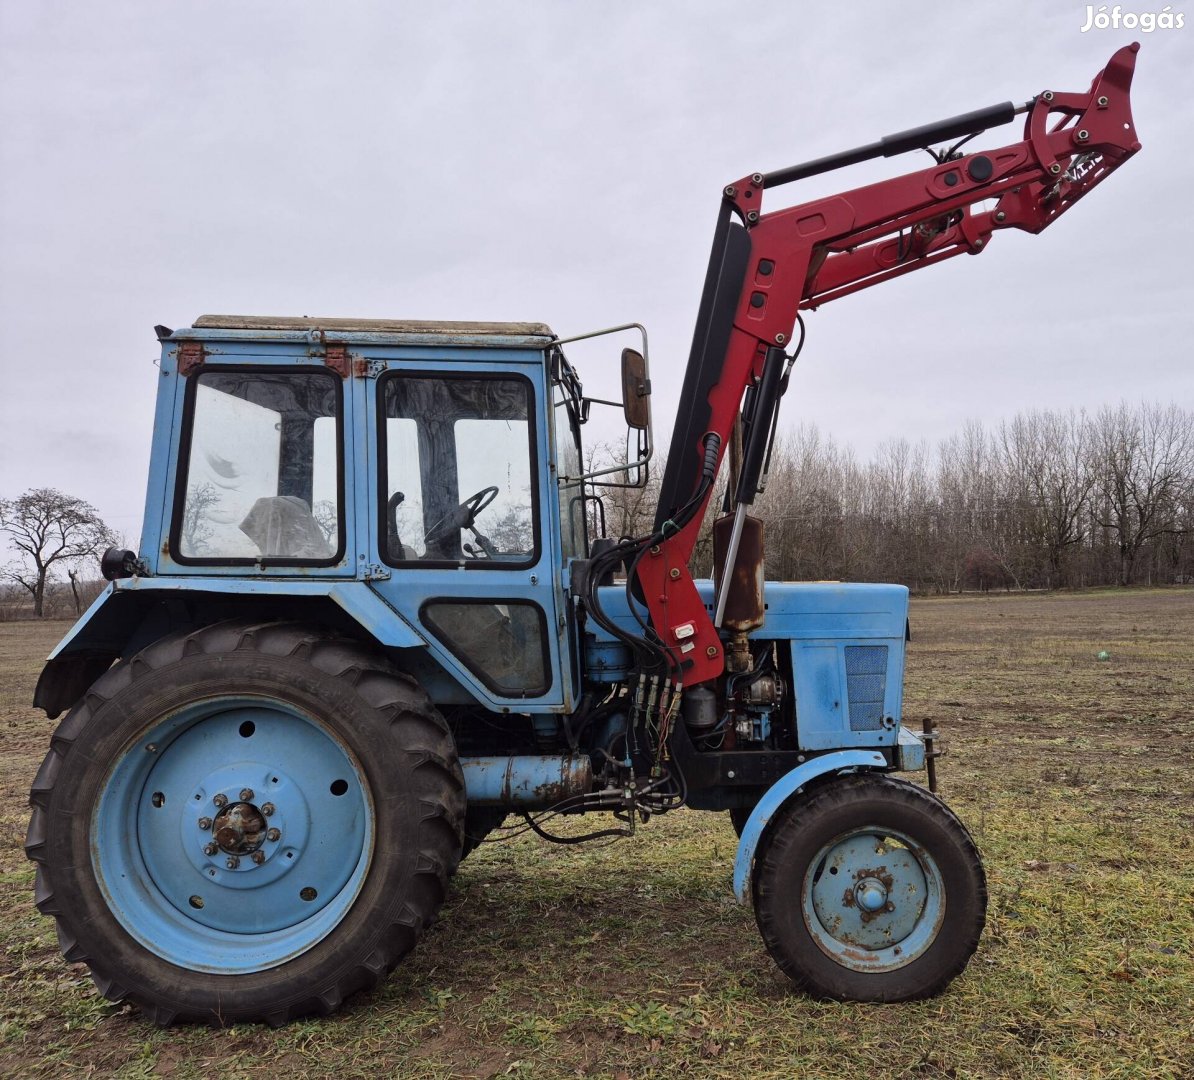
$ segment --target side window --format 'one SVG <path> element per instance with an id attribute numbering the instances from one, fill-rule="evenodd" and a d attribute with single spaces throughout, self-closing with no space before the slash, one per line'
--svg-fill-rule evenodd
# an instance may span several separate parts
<path id="1" fill-rule="evenodd" d="M 550 687 L 546 649 L 546 626 L 542 609 L 533 604 L 515 601 L 493 603 L 445 600 L 426 602 L 421 612 L 422 622 L 490 689 L 504 696 L 542 696 Z"/>
<path id="2" fill-rule="evenodd" d="M 182 562 L 251 562 L 262 559 L 310 564 L 333 564 L 344 547 L 340 492 L 340 380 L 332 373 L 234 369 L 204 371 L 193 377 L 189 392 L 171 542 L 172 553 Z"/>
<path id="3" fill-rule="evenodd" d="M 446 562 L 514 568 L 535 562 L 538 534 L 530 384 L 525 379 L 395 375 L 387 376 L 380 391 L 383 423 L 382 531 L 384 558 L 393 564 Z"/>
<path id="4" fill-rule="evenodd" d="M 576 479 L 583 473 L 578 439 L 567 402 L 562 400 L 554 405 L 554 419 L 557 477 L 559 488 L 562 554 L 564 560 L 585 557 L 585 509 L 583 499 L 583 487 Z"/>

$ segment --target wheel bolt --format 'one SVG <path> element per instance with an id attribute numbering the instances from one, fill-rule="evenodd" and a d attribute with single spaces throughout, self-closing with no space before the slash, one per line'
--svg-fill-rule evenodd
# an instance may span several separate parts
<path id="1" fill-rule="evenodd" d="M 218 846 L 214 843 L 208 843 L 203 847 L 204 854 L 208 856 L 213 856 L 217 854 L 218 850 Z"/>
<path id="2" fill-rule="evenodd" d="M 266 836 L 268 841 L 277 842 L 281 837 L 281 831 L 277 828 L 270 828 L 267 832 Z"/>
<path id="3" fill-rule="evenodd" d="M 197 821 L 198 827 L 202 830 L 210 830 L 213 821 L 207 817 L 202 817 Z"/>
<path id="4" fill-rule="evenodd" d="M 239 858 L 236 856 L 229 856 L 226 861 L 226 865 L 228 869 L 233 870 L 237 869 L 239 866 Z"/>
<path id="5" fill-rule="evenodd" d="M 260 808 L 262 814 L 267 817 L 272 815 L 275 811 L 275 806 L 271 803 L 268 802 L 263 804 Z"/>
<path id="6" fill-rule="evenodd" d="M 885 905 L 885 910 L 889 912 L 894 911 L 894 902 L 888 901 Z"/>
<path id="7" fill-rule="evenodd" d="M 254 796 L 252 789 L 245 788 L 240 791 L 240 800 L 246 802 L 252 800 Z"/>
<path id="8" fill-rule="evenodd" d="M 257 865 L 264 863 L 266 857 L 263 851 L 258 850 L 252 853 L 251 858 L 253 863 Z"/>
<path id="9" fill-rule="evenodd" d="M 214 796 L 213 801 L 214 805 L 219 808 L 223 808 L 227 803 L 227 797 L 221 793 Z"/>

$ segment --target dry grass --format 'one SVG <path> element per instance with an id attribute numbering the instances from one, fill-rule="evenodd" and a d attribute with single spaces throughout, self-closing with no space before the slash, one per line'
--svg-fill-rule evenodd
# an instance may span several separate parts
<path id="1" fill-rule="evenodd" d="M 562 850 L 523 840 L 484 847 L 463 866 L 444 916 L 411 960 L 379 992 L 331 1018 L 281 1029 L 158 1030 L 95 995 L 84 972 L 60 961 L 51 925 L 31 907 L 31 871 L 21 855 L 27 790 L 52 726 L 27 706 L 40 659 L 66 625 L 0 625 L 0 724 L 4 733 L 0 916 L 5 954 L 0 959 L 0 1074 L 241 1077 L 334 1073 L 338 1076 L 729 1077 L 857 1076 L 960 1077 L 1177 1077 L 1194 1075 L 1194 806 L 1188 760 L 1194 739 L 1194 590 L 932 600 L 915 603 L 906 715 L 935 717 L 949 738 L 942 792 L 972 828 L 986 856 L 993 898 L 987 932 L 972 966 L 943 997 L 929 1003 L 882 1007 L 821 1003 L 790 993 L 763 951 L 751 914 L 734 903 L 728 883 L 735 841 L 724 816 L 683 812 L 650 824 L 635 840 L 596 850 Z"/>

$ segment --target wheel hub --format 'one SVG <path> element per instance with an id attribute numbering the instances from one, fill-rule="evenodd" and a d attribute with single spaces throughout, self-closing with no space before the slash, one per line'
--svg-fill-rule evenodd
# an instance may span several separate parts
<path id="1" fill-rule="evenodd" d="M 224 807 L 215 819 L 212 830 L 214 840 L 220 850 L 227 854 L 239 856 L 250 855 L 262 847 L 267 830 L 266 818 L 255 804 L 248 802 L 237 802 Z"/>
<path id="2" fill-rule="evenodd" d="M 888 892 L 883 882 L 876 878 L 867 876 L 858 882 L 854 888 L 854 894 L 857 905 L 862 912 L 874 913 L 884 909 L 888 902 Z"/>
<path id="3" fill-rule="evenodd" d="M 807 924 L 818 946 L 845 966 L 872 971 L 894 969 L 913 958 L 934 938 L 942 912 L 940 875 L 932 863 L 913 843 L 887 830 L 869 827 L 852 831 L 827 844 L 814 860 L 806 883 L 803 904 Z"/>

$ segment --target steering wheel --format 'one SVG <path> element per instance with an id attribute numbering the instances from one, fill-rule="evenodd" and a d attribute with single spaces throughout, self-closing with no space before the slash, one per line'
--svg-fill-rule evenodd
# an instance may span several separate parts
<path id="1" fill-rule="evenodd" d="M 491 485 L 482 489 L 461 503 L 458 510 L 467 510 L 468 515 L 467 519 L 460 527 L 464 528 L 471 527 L 482 510 L 488 507 L 496 498 L 499 493 L 499 487 Z"/>
<path id="2" fill-rule="evenodd" d="M 426 548 L 441 547 L 451 540 L 454 534 L 465 528 L 472 528 L 478 515 L 496 499 L 500 489 L 496 486 L 491 485 L 480 490 L 463 501 L 452 511 L 446 515 L 429 530 L 425 538 Z"/>

